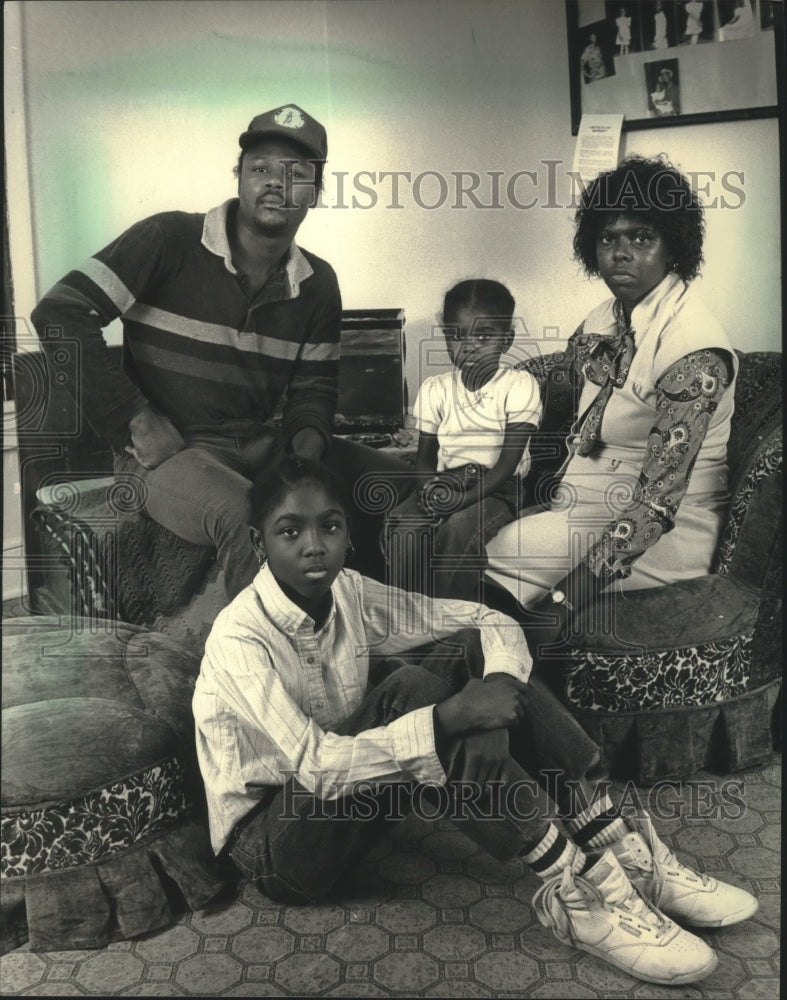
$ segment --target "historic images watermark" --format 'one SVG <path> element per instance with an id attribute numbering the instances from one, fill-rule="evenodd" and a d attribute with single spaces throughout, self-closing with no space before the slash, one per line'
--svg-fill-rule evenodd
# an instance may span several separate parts
<path id="1" fill-rule="evenodd" d="M 564 779 L 560 771 L 543 771 L 541 782 L 528 778 L 507 782 L 454 781 L 448 784 L 358 782 L 348 789 L 332 784 L 324 772 L 310 771 L 314 790 L 309 790 L 294 781 L 297 771 L 282 771 L 283 786 L 278 808 L 279 818 L 292 821 L 298 817 L 345 822 L 401 821 L 409 812 L 426 821 L 438 820 L 495 822 L 505 817 L 523 822 L 539 819 L 554 821 L 583 812 L 609 795 L 621 816 L 650 816 L 658 822 L 679 819 L 738 821 L 746 814 L 743 781 L 730 778 L 717 782 L 701 779 L 683 781 L 663 780 L 643 789 L 630 780 L 617 793 L 609 781 L 598 782 L 593 788 L 589 802 L 579 780 Z"/>
<path id="2" fill-rule="evenodd" d="M 443 171 L 434 169 L 412 170 L 325 170 L 322 189 L 315 195 L 315 208 L 331 210 L 412 209 L 431 211 L 447 208 L 463 211 L 554 209 L 576 209 L 588 185 L 561 159 L 541 159 L 535 168 L 510 171 L 462 169 Z M 744 171 L 686 170 L 693 194 L 698 194 L 706 209 L 737 210 L 746 203 Z M 675 187 L 674 177 L 666 170 L 651 179 L 647 192 L 641 191 L 637 177 L 632 173 L 629 183 L 623 185 L 617 204 L 609 206 L 614 211 L 633 210 L 649 202 L 667 210 L 684 208 L 685 191 Z M 284 160 L 287 203 L 291 203 L 291 193 L 297 186 L 312 185 L 311 180 L 294 176 L 295 161 Z"/>

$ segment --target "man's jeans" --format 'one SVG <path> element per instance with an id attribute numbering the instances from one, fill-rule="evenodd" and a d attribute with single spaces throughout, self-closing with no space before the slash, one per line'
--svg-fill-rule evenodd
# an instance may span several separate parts
<path id="1" fill-rule="evenodd" d="M 439 751 L 448 781 L 445 789 L 408 783 L 371 785 L 344 798 L 321 800 L 291 780 L 269 796 L 237 824 L 226 849 L 233 862 L 265 894 L 284 903 L 313 903 L 326 895 L 417 802 L 426 816 L 443 813 L 494 857 L 505 861 L 533 847 L 545 834 L 549 818 L 574 813 L 585 806 L 593 791 L 585 776 L 598 758 L 598 748 L 556 698 L 537 680 L 528 685 L 525 719 L 510 734 L 514 779 L 488 795 L 460 782 L 463 764 L 463 741 L 458 739 Z M 336 731 L 350 736 L 390 722 L 419 707 L 439 703 L 463 686 L 470 675 L 480 676 L 482 660 L 477 631 L 457 633 L 453 641 L 433 646 L 418 665 L 402 665 L 368 693 L 364 702 Z"/>
<path id="2" fill-rule="evenodd" d="M 250 508 L 249 497 L 251 481 L 284 453 L 281 435 L 271 428 L 252 438 L 237 438 L 205 433 L 186 438 L 186 447 L 151 471 L 143 468 L 130 454 L 116 450 L 115 476 L 134 481 L 144 495 L 144 509 L 153 519 L 186 541 L 216 548 L 218 563 L 223 570 L 229 600 L 251 582 L 259 567 L 249 539 Z M 351 534 L 356 552 L 356 562 L 368 574 L 383 578 L 384 567 L 378 548 L 383 516 L 411 486 L 411 470 L 403 461 L 365 446 L 334 437 L 326 462 L 346 485 L 353 504 Z M 373 484 L 378 481 L 390 488 L 391 495 L 380 497 Z"/>

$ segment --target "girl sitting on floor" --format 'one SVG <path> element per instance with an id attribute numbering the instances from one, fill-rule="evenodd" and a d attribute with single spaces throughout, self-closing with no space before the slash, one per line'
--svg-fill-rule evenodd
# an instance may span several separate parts
<path id="1" fill-rule="evenodd" d="M 521 629 L 506 616 L 474 603 L 433 599 L 391 588 L 342 567 L 351 540 L 342 491 L 324 467 L 291 457 L 253 489 L 251 540 L 262 567 L 252 583 L 218 616 L 208 640 L 193 700 L 199 760 L 207 794 L 211 836 L 215 851 L 227 857 L 267 895 L 286 903 L 312 903 L 326 896 L 340 880 L 406 812 L 416 797 L 431 793 L 463 831 L 500 860 L 520 856 L 543 881 L 533 900 L 539 919 L 561 939 L 649 982 L 676 984 L 702 979 L 716 967 L 717 957 L 704 941 L 679 927 L 672 919 L 702 927 L 726 926 L 752 915 L 758 902 L 747 892 L 695 873 L 681 864 L 656 835 L 648 818 L 624 820 L 603 789 L 584 777 L 597 758 L 597 748 L 566 710 L 538 681 L 529 680 L 531 660 Z M 421 647 L 418 665 L 401 665 L 376 687 L 369 686 L 369 651 L 393 656 Z M 546 782 L 572 840 L 549 817 L 555 815 Z"/>

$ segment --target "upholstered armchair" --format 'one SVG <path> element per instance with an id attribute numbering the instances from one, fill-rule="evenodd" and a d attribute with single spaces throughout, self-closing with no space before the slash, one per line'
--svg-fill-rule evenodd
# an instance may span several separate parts
<path id="1" fill-rule="evenodd" d="M 44 351 L 15 354 L 13 364 L 30 607 L 40 614 L 70 614 L 89 620 L 115 619 L 131 624 L 149 626 L 200 650 L 215 617 L 227 601 L 213 549 L 184 541 L 152 520 L 144 511 L 145 485 L 133 476 L 114 479 L 112 454 L 107 442 L 98 437 L 84 417 L 80 404 L 85 389 L 78 344 L 54 331 L 49 334 Z M 404 423 L 406 407 L 404 310 L 398 309 L 345 310 L 342 314 L 340 371 L 336 432 L 374 447 L 391 440 Z M 353 567 L 374 576 L 383 560 L 374 538 L 374 545 L 358 545 Z M 386 451 L 397 458 L 408 456 L 393 444 Z M 121 365 L 121 347 L 110 347 L 117 364 Z"/>
<path id="2" fill-rule="evenodd" d="M 740 371 L 735 390 L 735 410 L 728 450 L 731 503 L 711 574 L 672 585 L 627 593 L 616 605 L 614 631 L 572 636 L 566 657 L 561 691 L 567 704 L 598 744 L 613 775 L 647 784 L 666 777 L 681 777 L 705 767 L 729 773 L 769 757 L 775 742 L 781 684 L 782 372 L 780 353 L 739 353 Z M 549 403 L 550 422 L 535 453 L 530 482 L 534 502 L 546 495 L 550 473 L 557 464 L 558 443 L 569 429 L 574 403 L 573 388 L 554 379 L 555 355 L 547 355 L 523 363 L 536 376 Z"/>

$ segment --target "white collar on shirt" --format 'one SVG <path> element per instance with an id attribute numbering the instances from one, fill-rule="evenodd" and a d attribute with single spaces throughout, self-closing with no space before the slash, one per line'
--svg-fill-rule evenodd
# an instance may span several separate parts
<path id="1" fill-rule="evenodd" d="M 633 308 L 631 316 L 631 324 L 635 334 L 635 341 L 639 340 L 659 317 L 668 318 L 675 310 L 681 298 L 686 294 L 688 287 L 676 273 L 670 273 Z"/>
<path id="2" fill-rule="evenodd" d="M 689 288 L 677 274 L 671 272 L 635 306 L 631 315 L 631 325 L 635 333 L 635 343 L 639 343 L 642 337 L 659 317 L 669 317 L 676 309 L 679 302 L 687 292 Z M 583 332 L 587 334 L 614 335 L 618 329 L 614 312 L 615 298 L 610 298 L 603 302 L 591 312 L 585 321 Z"/>
<path id="3" fill-rule="evenodd" d="M 267 563 L 261 567 L 251 584 L 257 594 L 268 617 L 275 626 L 288 635 L 294 635 L 307 622 L 314 628 L 314 621 L 310 616 L 287 597 L 281 589 Z M 336 612 L 336 603 L 334 598 L 330 612 L 321 630 L 327 627 L 334 619 Z"/>
<path id="4" fill-rule="evenodd" d="M 232 256 L 227 233 L 227 214 L 230 207 L 237 203 L 238 198 L 232 198 L 208 211 L 205 216 L 201 243 L 207 250 L 223 258 L 228 271 L 233 274 L 238 273 L 232 262 Z M 285 268 L 291 298 L 298 297 L 300 283 L 313 274 L 313 269 L 294 240 L 287 253 Z"/>

